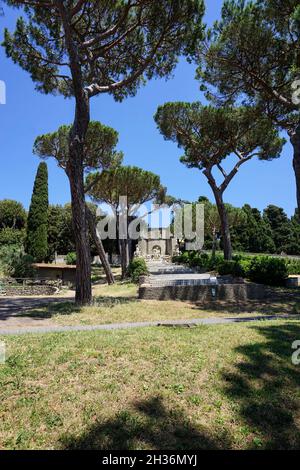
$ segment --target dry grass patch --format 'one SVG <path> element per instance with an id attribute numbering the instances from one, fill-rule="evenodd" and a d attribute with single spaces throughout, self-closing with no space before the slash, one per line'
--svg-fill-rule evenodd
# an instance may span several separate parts
<path id="1" fill-rule="evenodd" d="M 137 285 L 124 282 L 118 282 L 111 286 L 100 284 L 93 287 L 94 301 L 92 306 L 84 307 L 76 307 L 72 301 L 51 304 L 34 309 L 19 315 L 37 319 L 46 319 L 55 325 L 91 325 L 132 322 L 153 321 L 192 320 L 196 318 L 223 317 L 253 317 L 265 315 L 300 314 L 299 294 L 295 291 L 274 291 L 274 298 L 265 301 L 229 302 L 215 301 L 211 303 L 201 304 L 177 301 L 138 300 Z"/>

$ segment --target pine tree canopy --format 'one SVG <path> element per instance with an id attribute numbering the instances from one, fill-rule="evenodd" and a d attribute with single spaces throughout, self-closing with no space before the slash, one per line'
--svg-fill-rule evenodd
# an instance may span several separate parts
<path id="1" fill-rule="evenodd" d="M 59 93 L 65 96 L 76 95 L 83 84 L 86 93 L 90 97 L 100 93 L 111 93 L 117 101 L 135 94 L 139 86 L 154 77 L 169 76 L 176 65 L 180 54 L 190 58 L 194 56 L 199 39 L 203 37 L 203 23 L 204 5 L 203 0 L 120 0 L 116 1 L 96 0 L 68 0 L 63 2 L 59 0 L 5 0 L 8 5 L 23 8 L 25 15 L 19 18 L 14 32 L 5 31 L 4 43 L 6 54 L 30 74 L 38 90 L 45 93 Z"/>

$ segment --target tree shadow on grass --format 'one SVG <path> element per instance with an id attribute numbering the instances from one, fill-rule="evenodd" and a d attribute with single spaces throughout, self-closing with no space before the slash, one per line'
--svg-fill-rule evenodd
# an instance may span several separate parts
<path id="1" fill-rule="evenodd" d="M 65 316 L 82 312 L 82 307 L 76 305 L 73 300 L 61 301 L 53 301 L 47 300 L 47 302 L 39 299 L 27 302 L 23 298 L 22 301 L 15 301 L 10 305 L 0 310 L 0 320 L 6 320 L 12 317 L 19 318 L 27 318 L 39 320 L 50 319 L 54 316 Z M 91 307 L 98 308 L 113 308 L 117 306 L 126 304 L 138 301 L 138 299 L 134 297 L 120 297 L 96 296 Z"/>
<path id="2" fill-rule="evenodd" d="M 283 315 L 300 314 L 300 295 L 294 291 L 293 295 L 275 295 L 271 297 L 263 300 L 231 301 L 218 301 L 196 302 L 193 309 L 198 310 L 204 310 L 212 312 L 233 314 L 237 315 L 245 313 L 256 313 L 264 315 Z"/>
<path id="3" fill-rule="evenodd" d="M 224 372 L 223 377 L 226 383 L 225 392 L 230 400 L 237 402 L 238 406 L 238 412 L 243 421 L 253 432 L 257 432 L 261 439 L 260 445 L 265 448 L 274 449 L 300 449 L 300 367 L 292 364 L 291 357 L 293 352 L 292 343 L 296 340 L 300 340 L 300 323 L 288 323 L 284 325 L 256 326 L 250 326 L 268 340 L 260 343 L 249 344 L 238 347 L 234 350 L 245 358 L 238 363 L 234 364 L 234 371 Z"/>
<path id="4" fill-rule="evenodd" d="M 79 437 L 67 436 L 60 440 L 61 444 L 64 449 L 126 450 L 143 449 L 175 450 L 198 449 L 211 449 L 230 448 L 230 440 L 226 432 L 222 430 L 217 439 L 209 435 L 208 429 L 197 429 L 193 427 L 190 421 L 180 409 L 168 410 L 160 397 L 152 397 L 146 400 L 133 403 L 133 408 L 129 410 L 124 410 L 111 419 L 95 423 Z"/>

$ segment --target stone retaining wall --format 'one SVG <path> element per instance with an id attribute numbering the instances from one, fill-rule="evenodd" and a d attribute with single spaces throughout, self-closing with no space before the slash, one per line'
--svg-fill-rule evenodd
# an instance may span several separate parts
<path id="1" fill-rule="evenodd" d="M 209 302 L 215 300 L 240 301 L 253 300 L 258 300 L 266 298 L 268 294 L 266 286 L 252 283 L 246 284 L 227 284 L 211 286 L 205 285 L 199 285 L 165 286 L 155 287 L 145 284 L 140 285 L 139 290 L 139 298 L 146 300 L 176 300 L 198 302 Z"/>
<path id="2" fill-rule="evenodd" d="M 17 280 L 10 278 L 5 279 L 0 279 L 0 296 L 27 296 L 52 295 L 58 292 L 60 289 L 61 284 L 60 281 L 39 281 L 27 279 L 21 280 Z"/>
<path id="3" fill-rule="evenodd" d="M 0 296 L 27 296 L 52 295 L 56 293 L 57 289 L 53 287 L 47 286 L 10 286 L 2 290 L 0 290 Z"/>

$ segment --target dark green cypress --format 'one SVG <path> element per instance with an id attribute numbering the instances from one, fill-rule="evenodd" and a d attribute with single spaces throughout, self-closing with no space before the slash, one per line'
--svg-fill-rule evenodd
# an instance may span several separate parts
<path id="1" fill-rule="evenodd" d="M 47 258 L 48 252 L 48 175 L 48 170 L 46 162 L 43 162 L 39 164 L 36 176 L 28 216 L 27 225 L 26 248 L 26 252 L 33 257 L 36 262 L 42 262 Z"/>

